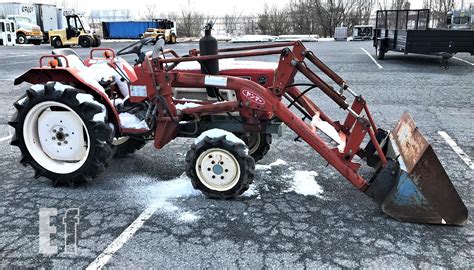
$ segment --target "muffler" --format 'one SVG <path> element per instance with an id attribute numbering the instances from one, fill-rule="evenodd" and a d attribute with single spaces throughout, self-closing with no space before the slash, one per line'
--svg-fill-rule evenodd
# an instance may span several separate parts
<path id="1" fill-rule="evenodd" d="M 417 128 L 415 123 L 409 113 L 405 112 L 391 133 L 386 133 L 387 135 L 384 146 L 384 151 L 388 162 L 385 166 L 379 165 L 376 173 L 369 182 L 369 186 L 365 193 L 376 201 L 381 207 L 383 212 L 395 219 L 406 222 L 458 225 L 462 225 L 467 222 L 468 212 L 466 207 L 461 199 L 431 146 Z"/>

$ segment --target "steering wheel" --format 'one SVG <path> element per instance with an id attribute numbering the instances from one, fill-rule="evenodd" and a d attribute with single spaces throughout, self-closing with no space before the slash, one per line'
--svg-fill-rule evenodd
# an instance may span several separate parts
<path id="1" fill-rule="evenodd" d="M 155 40 L 151 37 L 148 37 L 132 43 L 123 48 L 117 52 L 117 55 L 124 55 L 131 54 L 135 54 L 138 56 L 140 56 L 141 50 L 144 45 L 148 43 L 150 43 Z"/>

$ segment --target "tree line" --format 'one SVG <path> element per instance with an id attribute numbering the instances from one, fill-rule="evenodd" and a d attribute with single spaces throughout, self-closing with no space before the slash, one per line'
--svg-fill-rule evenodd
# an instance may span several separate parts
<path id="1" fill-rule="evenodd" d="M 259 34 L 272 35 L 295 34 L 315 34 L 324 37 L 330 37 L 334 35 L 335 27 L 343 25 L 350 29 L 355 25 L 374 23 L 373 16 L 376 9 L 410 9 L 411 3 L 406 0 L 290 0 L 284 5 L 265 5 L 263 10 L 254 16 L 245 16 L 240 12 L 236 11 L 222 16 L 213 16 L 205 15 L 189 7 L 185 8 L 178 12 L 167 14 L 166 17 L 177 22 L 178 26 L 178 35 L 184 37 L 199 36 L 205 23 L 211 21 L 217 21 L 222 29 L 228 34 L 232 35 L 239 34 Z M 423 7 L 431 10 L 432 27 L 445 27 L 446 12 L 454 8 L 454 0 L 423 0 Z M 155 8 L 152 4 L 146 7 L 145 14 L 146 19 L 157 18 L 158 14 L 155 14 Z"/>

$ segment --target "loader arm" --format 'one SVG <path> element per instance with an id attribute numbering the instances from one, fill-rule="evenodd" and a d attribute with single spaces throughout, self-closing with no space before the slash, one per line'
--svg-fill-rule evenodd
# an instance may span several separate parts
<path id="1" fill-rule="evenodd" d="M 457 225 L 464 224 L 467 219 L 467 210 L 438 159 L 409 116 L 404 116 L 392 133 L 378 128 L 363 97 L 351 89 L 346 82 L 299 42 L 220 49 L 221 54 L 201 56 L 197 50 L 190 51 L 191 57 L 181 58 L 155 59 L 152 64 L 159 82 L 160 95 L 171 99 L 171 87 L 216 87 L 235 90 L 238 102 L 218 102 L 181 112 L 196 116 L 234 111 L 238 111 L 251 125 L 263 123 L 269 113 L 280 119 L 358 189 L 374 199 L 382 208 L 384 212 L 394 218 L 402 221 Z M 273 86 L 266 88 L 254 82 L 242 78 L 188 73 L 173 70 L 181 61 L 202 61 L 229 58 L 236 58 L 276 54 L 280 56 Z M 348 114 L 342 122 L 334 121 L 317 106 L 306 94 L 311 89 L 319 89 Z M 374 168 L 375 174 L 368 180 L 359 174 L 360 164 L 352 161 L 356 155 L 366 160 L 368 165 Z M 335 89 L 309 68 L 307 60 L 334 82 L 340 89 Z M 306 84 L 293 84 L 296 73 L 301 73 L 310 81 Z M 333 141 L 337 143 L 337 148 L 321 138 L 320 133 L 324 133 Z M 290 109 L 292 105 L 303 114 L 303 119 Z M 170 101 L 174 117 L 178 117 L 174 104 Z M 344 93 L 348 93 L 353 97 L 353 101 L 349 103 Z M 369 143 L 364 147 L 360 147 L 367 135 Z M 290 102 L 289 107 L 282 102 L 283 96 Z M 426 142 L 423 147 L 412 148 L 421 142 Z M 307 90 L 301 91 L 299 85 L 309 86 Z M 284 45 L 293 48 L 272 49 Z M 429 168 L 426 164 L 433 166 L 429 174 Z M 448 199 L 450 204 L 442 203 Z M 417 157 L 414 162 L 410 157 Z"/>

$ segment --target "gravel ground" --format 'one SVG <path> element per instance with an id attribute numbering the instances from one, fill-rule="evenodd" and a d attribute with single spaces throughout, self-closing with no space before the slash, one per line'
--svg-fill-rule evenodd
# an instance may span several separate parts
<path id="1" fill-rule="evenodd" d="M 0 188 L 0 267 L 86 268 L 145 211 L 148 218 L 137 231 L 107 262 L 106 267 L 207 268 L 270 268 L 363 267 L 430 268 L 435 267 L 474 268 L 474 229 L 471 219 L 466 226 L 456 227 L 401 223 L 384 215 L 375 203 L 357 190 L 304 143 L 293 142 L 295 134 L 286 128 L 281 138 L 274 137 L 270 153 L 259 163 L 268 165 L 280 159 L 274 166 L 258 166 L 253 188 L 236 200 L 220 201 L 207 199 L 198 192 L 193 192 L 188 180 L 182 176 L 185 168 L 185 155 L 192 141 L 188 139 L 177 139 L 159 151 L 154 149 L 151 143 L 135 155 L 114 161 L 105 172 L 87 186 L 54 188 L 47 178 L 34 179 L 32 168 L 19 166 L 19 149 L 9 147 L 7 140 L 0 143 L 0 167 L 3 172 Z M 321 42 L 305 44 L 350 84 L 352 88 L 366 98 L 379 126 L 391 129 L 405 110 L 409 111 L 434 148 L 470 212 L 474 209 L 473 172 L 437 132 L 446 131 L 469 157 L 474 157 L 473 65 L 456 59 L 450 59 L 448 69 L 441 67 L 437 57 L 388 53 L 385 60 L 379 62 L 384 68 L 379 68 L 361 48 L 375 55 L 370 42 Z M 14 111 L 12 104 L 23 93 L 27 85 L 13 86 L 11 80 L 37 63 L 39 55 L 49 53 L 49 45 L 8 48 L 1 46 L 0 91 L 0 139 L 10 135 L 7 123 Z M 51 225 L 57 226 L 57 233 L 51 236 L 51 244 L 58 246 L 58 254 L 46 255 L 39 253 L 39 208 L 58 208 L 58 215 L 51 218 Z M 65 253 L 63 216 L 70 207 L 80 209 L 77 230 L 77 253 Z M 345 114 L 319 93 L 314 91 L 310 96 L 329 114 L 341 119 Z M 310 175 L 309 180 L 320 192 L 303 195 L 295 186 L 295 175 Z M 183 54 L 198 44 L 187 43 L 168 46 Z M 459 53 L 458 57 L 474 64 L 474 56 Z M 104 42 L 103 46 L 119 48 L 126 44 Z M 260 57 L 255 60 L 275 61 L 275 57 Z M 78 48 L 80 56 L 86 56 L 89 50 Z"/>

